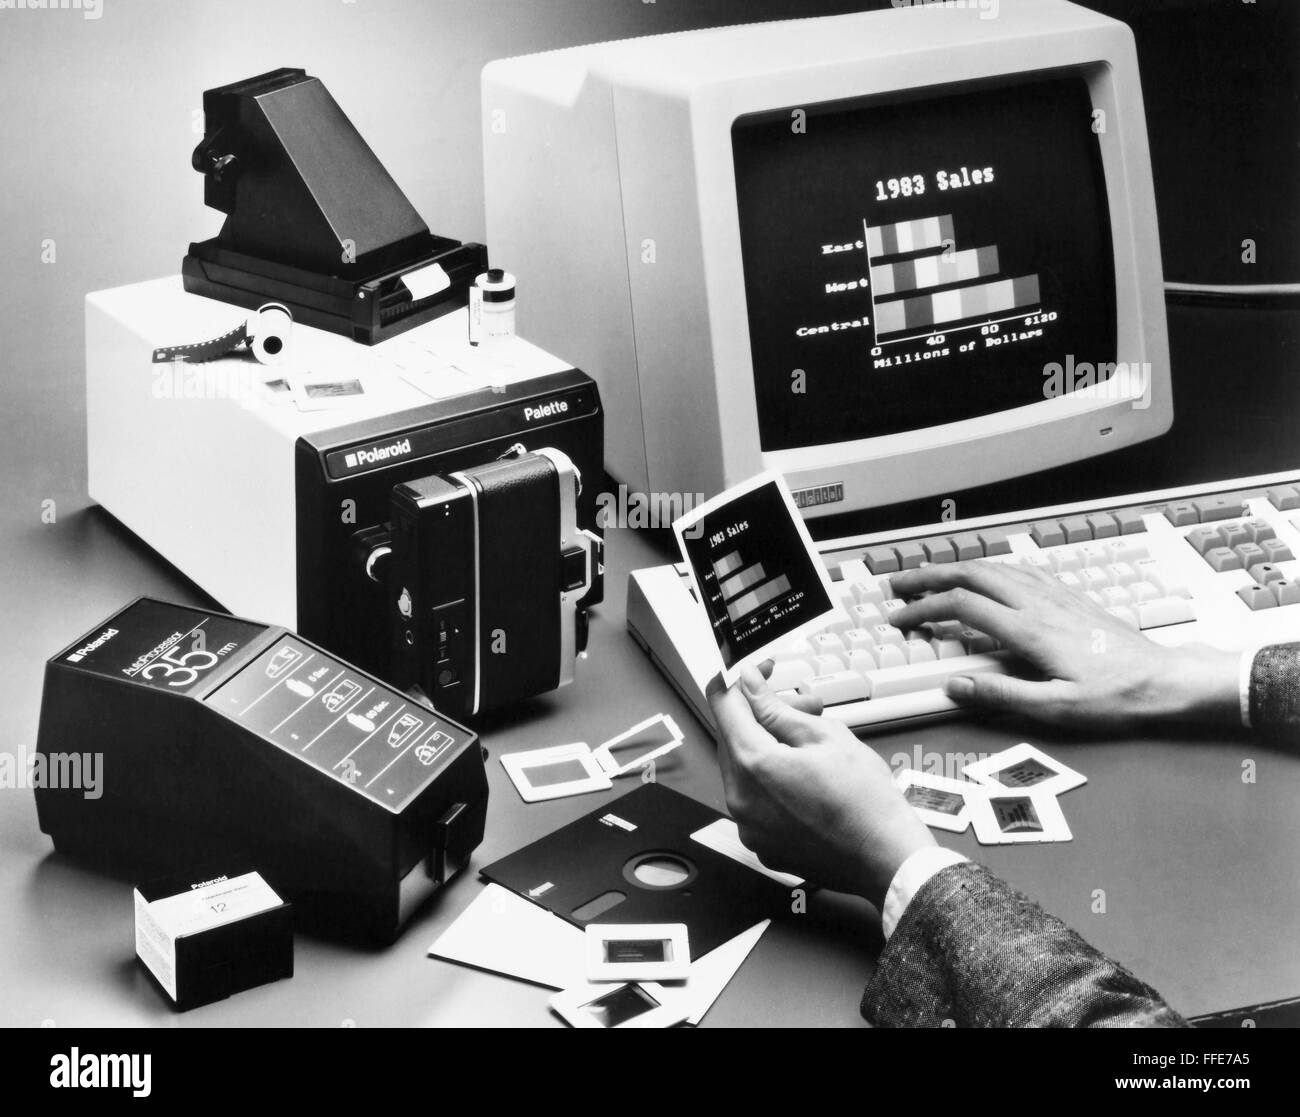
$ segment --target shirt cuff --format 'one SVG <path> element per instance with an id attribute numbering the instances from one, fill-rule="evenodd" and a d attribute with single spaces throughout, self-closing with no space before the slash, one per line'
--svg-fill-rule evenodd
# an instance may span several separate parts
<path id="1" fill-rule="evenodd" d="M 912 853 L 897 870 L 887 892 L 881 912 L 881 919 L 884 938 L 889 939 L 912 899 L 929 880 L 944 868 L 967 861 L 967 857 L 953 850 L 938 846 L 926 846 Z"/>

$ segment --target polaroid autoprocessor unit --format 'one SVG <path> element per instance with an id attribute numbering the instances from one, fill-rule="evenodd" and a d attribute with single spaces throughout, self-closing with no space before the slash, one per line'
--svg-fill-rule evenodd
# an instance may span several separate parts
<path id="1" fill-rule="evenodd" d="M 271 300 L 289 305 L 297 320 L 371 344 L 466 303 L 469 285 L 488 265 L 485 247 L 433 235 L 320 80 L 300 70 L 284 68 L 204 93 L 205 136 L 193 153 L 193 167 L 205 176 L 205 204 L 228 215 L 219 236 L 191 246 L 183 267 L 185 289 L 252 309 Z"/>
<path id="2" fill-rule="evenodd" d="M 482 748 L 471 731 L 290 631 L 225 615 L 141 597 L 47 660 L 37 746 L 49 764 L 88 751 L 98 752 L 105 777 L 90 795 L 72 780 L 48 781 L 36 791 L 39 824 L 60 852 L 139 882 L 222 860 L 254 868 L 276 892 L 293 901 L 298 925 L 349 937 L 391 942 L 417 907 L 462 867 L 483 838 L 488 792 Z"/>
<path id="3" fill-rule="evenodd" d="M 492 283 L 480 247 L 464 245 L 465 273 L 439 256 L 450 283 L 430 278 L 428 259 L 396 246 L 430 244 L 427 231 L 400 236 L 419 220 L 318 81 L 287 69 L 206 94 L 208 135 L 200 151 L 234 153 L 208 162 L 207 200 L 230 213 L 220 238 L 192 248 L 184 276 L 92 293 L 86 304 L 89 495 L 226 608 L 284 626 L 402 689 L 418 683 L 450 713 L 465 717 L 568 682 L 585 633 L 585 611 L 602 599 L 603 581 L 596 498 L 603 485 L 603 413 L 595 383 L 571 364 L 500 328 L 471 345 L 465 292 L 471 282 Z M 249 352 L 201 344 L 239 331 L 250 307 L 272 299 L 293 316 L 292 340 L 272 367 Z M 343 311 L 312 299 L 378 260 L 376 286 L 360 282 Z M 357 264 L 333 269 L 337 235 L 357 242 Z M 208 264 L 228 260 L 231 245 L 243 252 L 239 274 Z M 288 263 L 319 262 L 319 285 Z M 269 282 L 282 261 L 297 286 Z M 434 496 L 442 484 L 460 490 L 463 501 Z M 385 307 L 377 318 L 356 317 L 378 301 Z"/>

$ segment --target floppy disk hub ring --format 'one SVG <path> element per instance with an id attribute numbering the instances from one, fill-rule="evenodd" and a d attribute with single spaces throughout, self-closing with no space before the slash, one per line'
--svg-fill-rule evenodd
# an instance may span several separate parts
<path id="1" fill-rule="evenodd" d="M 685 888 L 698 877 L 698 867 L 682 854 L 665 850 L 652 850 L 639 853 L 627 861 L 623 868 L 623 876 L 630 883 L 639 888 L 652 891 L 664 891 Z"/>

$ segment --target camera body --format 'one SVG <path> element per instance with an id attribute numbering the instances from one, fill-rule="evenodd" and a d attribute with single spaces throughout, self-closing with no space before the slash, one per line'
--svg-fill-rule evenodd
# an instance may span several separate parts
<path id="1" fill-rule="evenodd" d="M 578 526 L 581 474 L 566 452 L 549 446 L 529 453 L 519 446 L 506 456 L 482 466 L 436 474 L 396 485 L 392 492 L 390 590 L 394 638 L 394 676 L 400 686 L 418 686 L 438 709 L 468 717 L 490 712 L 572 681 L 575 656 L 586 649 L 587 614 L 582 602 L 602 574 L 603 544 L 595 532 Z"/>

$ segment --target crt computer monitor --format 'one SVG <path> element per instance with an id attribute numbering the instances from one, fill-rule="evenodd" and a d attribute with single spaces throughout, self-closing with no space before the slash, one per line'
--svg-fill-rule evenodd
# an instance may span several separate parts
<path id="1" fill-rule="evenodd" d="M 849 15 L 721 28 L 585 46 L 490 63 L 482 76 L 487 235 L 493 256 L 520 276 L 519 331 L 573 361 L 598 379 L 607 411 L 607 462 L 612 478 L 647 494 L 712 494 L 766 468 L 783 471 L 807 516 L 833 514 L 955 492 L 1106 453 L 1163 434 L 1173 417 L 1156 212 L 1135 47 L 1126 25 L 1061 0 L 958 0 Z"/>

